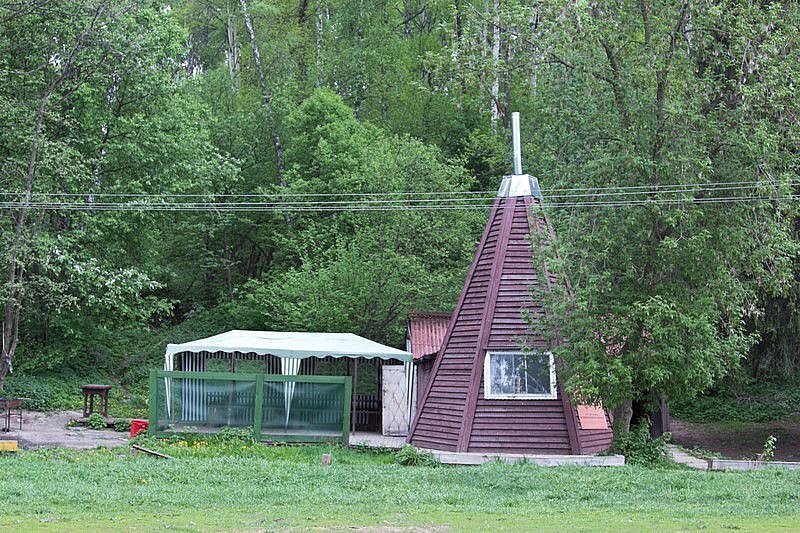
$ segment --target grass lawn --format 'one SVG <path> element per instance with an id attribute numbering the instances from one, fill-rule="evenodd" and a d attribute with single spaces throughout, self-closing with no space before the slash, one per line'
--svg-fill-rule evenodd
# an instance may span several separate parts
<path id="1" fill-rule="evenodd" d="M 295 447 L 271 447 L 230 444 L 226 447 L 198 444 L 154 444 L 176 458 L 170 461 L 143 456 L 131 457 L 126 449 L 85 451 L 49 450 L 0 456 L 0 494 L 4 495 L 0 515 L 0 529 L 25 530 L 48 528 L 61 530 L 156 529 L 224 529 L 239 530 L 329 527 L 336 529 L 419 526 L 425 528 L 447 527 L 459 530 L 677 530 L 708 529 L 783 530 L 800 528 L 800 472 L 705 473 L 679 469 L 654 470 L 638 467 L 592 468 L 489 464 L 479 467 L 412 467 L 393 464 L 393 455 L 323 446 Z M 320 465 L 321 453 L 332 452 L 333 466 Z"/>

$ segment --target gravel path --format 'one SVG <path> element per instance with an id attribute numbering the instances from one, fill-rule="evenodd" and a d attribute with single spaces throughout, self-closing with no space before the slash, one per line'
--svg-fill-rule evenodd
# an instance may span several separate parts
<path id="1" fill-rule="evenodd" d="M 83 427 L 66 428 L 66 424 L 71 420 L 81 416 L 80 411 L 66 411 L 45 413 L 32 411 L 23 411 L 23 430 L 19 431 L 18 420 L 14 417 L 11 421 L 11 432 L 0 432 L 0 440 L 17 440 L 22 449 L 53 448 L 60 447 L 82 449 L 89 449 L 99 447 L 114 447 L 126 444 L 128 440 L 127 434 L 110 430 L 93 430 Z"/>
<path id="2" fill-rule="evenodd" d="M 709 463 L 707 460 L 696 457 L 686 452 L 676 445 L 672 444 L 668 445 L 669 452 L 673 460 L 676 462 L 697 470 L 701 470 L 705 471 L 709 470 Z"/>

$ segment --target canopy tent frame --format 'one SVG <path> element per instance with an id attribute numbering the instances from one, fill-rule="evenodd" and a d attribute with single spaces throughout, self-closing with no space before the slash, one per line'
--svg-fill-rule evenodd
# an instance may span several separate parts
<path id="1" fill-rule="evenodd" d="M 358 364 L 359 359 L 397 361 L 404 365 L 406 376 L 408 399 L 412 397 L 413 380 L 410 374 L 413 370 L 412 353 L 386 346 L 351 333 L 280 332 L 233 330 L 219 335 L 180 344 L 168 344 L 165 355 L 164 371 L 175 371 L 175 358 L 182 355 L 181 370 L 206 369 L 205 360 L 209 357 L 230 356 L 230 371 L 235 371 L 236 359 L 261 360 L 267 361 L 272 357 L 278 358 L 280 363 L 280 373 L 277 368 L 267 373 L 282 374 L 286 376 L 299 375 L 303 359 L 318 360 L 330 358 L 352 360 L 352 365 L 348 363 L 348 374 L 353 370 L 353 386 L 355 391 L 357 386 Z M 286 382 L 285 386 L 286 410 L 285 416 L 288 424 L 295 384 Z M 356 395 L 354 393 L 351 408 L 351 424 L 355 430 L 356 420 Z M 165 383 L 165 393 L 170 396 L 170 383 Z M 382 387 L 378 386 L 378 398 Z M 409 401 L 408 409 L 411 416 Z"/>

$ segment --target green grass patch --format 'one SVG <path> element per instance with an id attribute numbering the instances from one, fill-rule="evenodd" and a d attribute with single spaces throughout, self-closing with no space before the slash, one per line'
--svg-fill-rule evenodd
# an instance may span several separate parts
<path id="1" fill-rule="evenodd" d="M 105 529 L 116 528 L 245 529 L 446 526 L 461 530 L 525 530 L 755 529 L 800 528 L 800 472 L 767 471 L 734 473 L 655 469 L 628 466 L 619 468 L 539 467 L 532 465 L 487 464 L 479 467 L 405 466 L 394 463 L 394 454 L 353 450 L 333 445 L 272 447 L 229 442 L 238 450 L 226 449 L 218 443 L 195 441 L 190 445 L 150 439 L 142 441 L 176 458 L 164 461 L 143 455 L 130 456 L 127 449 L 89 451 L 51 450 L 0 456 L 0 491 L 6 498 L 0 513 L 0 528 L 27 529 Z M 333 465 L 321 465 L 321 454 L 331 453 Z"/>

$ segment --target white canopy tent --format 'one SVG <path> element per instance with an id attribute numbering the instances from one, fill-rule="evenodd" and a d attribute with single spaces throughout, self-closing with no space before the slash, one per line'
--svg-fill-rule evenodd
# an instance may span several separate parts
<path id="1" fill-rule="evenodd" d="M 385 360 L 394 359 L 410 363 L 413 357 L 411 353 L 378 343 L 351 333 L 286 332 L 233 330 L 218 335 L 181 344 L 168 344 L 166 350 L 165 370 L 174 370 L 174 356 L 179 353 L 223 352 L 228 353 L 253 353 L 261 355 L 270 355 L 282 358 L 301 359 L 311 357 L 381 358 Z"/>
<path id="2" fill-rule="evenodd" d="M 301 360 L 309 357 L 358 358 L 393 360 L 403 361 L 409 388 L 413 382 L 410 378 L 413 366 L 413 355 L 408 352 L 390 347 L 351 333 L 291 332 L 232 330 L 210 337 L 179 344 L 168 344 L 166 349 L 164 369 L 171 372 L 175 367 L 175 356 L 189 354 L 229 353 L 254 354 L 281 358 L 281 374 L 286 375 L 298 375 Z M 286 419 L 288 424 L 290 406 L 294 391 L 294 384 L 287 383 L 285 392 L 286 400 Z M 166 382 L 167 396 L 170 396 L 170 385 Z M 408 389 L 408 398 L 412 398 L 412 391 Z M 407 408 L 410 414 L 410 400 Z"/>

